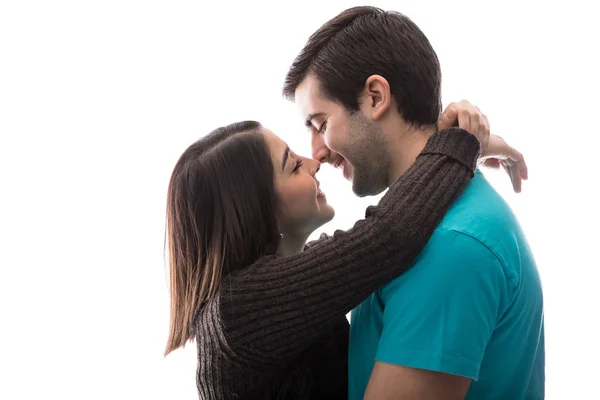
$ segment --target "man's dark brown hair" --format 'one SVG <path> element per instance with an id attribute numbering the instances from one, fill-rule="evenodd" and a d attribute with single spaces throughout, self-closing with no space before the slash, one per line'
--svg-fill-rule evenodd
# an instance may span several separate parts
<path id="1" fill-rule="evenodd" d="M 398 110 L 405 121 L 418 125 L 436 124 L 441 111 L 441 73 L 438 58 L 430 43 L 421 30 L 407 17 L 397 12 L 382 10 L 378 8 L 365 6 L 347 9 L 327 22 L 312 35 L 290 68 L 286 77 L 283 93 L 287 99 L 293 100 L 296 89 L 309 74 L 314 74 L 320 83 L 322 94 L 325 98 L 339 102 L 352 112 L 359 110 L 358 97 L 368 77 L 375 74 L 383 76 L 389 82 L 391 93 L 398 104 Z"/>

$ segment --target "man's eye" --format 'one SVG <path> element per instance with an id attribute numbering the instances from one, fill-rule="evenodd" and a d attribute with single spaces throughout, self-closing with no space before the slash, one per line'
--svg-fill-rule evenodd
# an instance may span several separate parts
<path id="1" fill-rule="evenodd" d="M 317 133 L 321 134 L 322 133 L 325 131 L 327 125 L 327 121 L 324 121 L 326 122 L 322 122 L 324 123 L 318 128 Z"/>

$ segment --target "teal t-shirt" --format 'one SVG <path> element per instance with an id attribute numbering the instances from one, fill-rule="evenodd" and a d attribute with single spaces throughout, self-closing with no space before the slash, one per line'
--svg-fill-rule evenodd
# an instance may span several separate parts
<path id="1" fill-rule="evenodd" d="M 352 311 L 349 356 L 349 400 L 358 400 L 363 398 L 375 361 L 465 376 L 472 379 L 466 399 L 511 400 L 544 398 L 544 332 L 542 287 L 535 262 L 522 230 L 510 209 L 478 170 L 474 177 L 446 215 L 409 271 L 379 289 Z"/>

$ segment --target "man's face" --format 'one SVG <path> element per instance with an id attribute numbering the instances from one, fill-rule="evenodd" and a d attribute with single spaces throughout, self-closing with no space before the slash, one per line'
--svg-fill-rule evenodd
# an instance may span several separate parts
<path id="1" fill-rule="evenodd" d="M 324 98 L 321 94 L 319 81 L 314 76 L 308 75 L 295 91 L 295 101 L 306 121 L 306 125 L 311 133 L 312 157 L 323 163 L 327 162 L 331 165 L 342 170 L 345 178 L 352 181 L 353 192 L 358 196 L 376 195 L 387 188 L 390 161 L 384 136 L 376 122 L 370 119 L 360 110 L 351 114 L 345 107 L 338 103 Z"/>

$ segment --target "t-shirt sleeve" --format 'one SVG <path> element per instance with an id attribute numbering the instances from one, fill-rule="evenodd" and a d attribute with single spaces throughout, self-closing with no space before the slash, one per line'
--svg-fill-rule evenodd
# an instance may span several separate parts
<path id="1" fill-rule="evenodd" d="M 473 237 L 453 230 L 437 231 L 410 271 L 391 282 L 379 291 L 384 307 L 383 322 L 384 326 L 378 345 L 376 360 L 388 363 L 458 375 L 477 380 L 486 346 L 512 294 L 513 287 L 497 257 L 482 243 Z"/>

